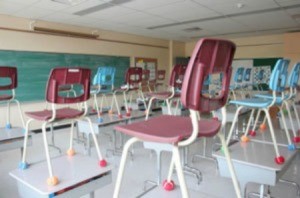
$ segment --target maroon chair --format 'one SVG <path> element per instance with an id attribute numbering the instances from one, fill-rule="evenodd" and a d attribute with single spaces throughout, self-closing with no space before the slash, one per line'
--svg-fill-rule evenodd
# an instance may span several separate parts
<path id="1" fill-rule="evenodd" d="M 5 83 L 0 84 L 0 91 L 11 91 L 11 93 L 0 93 L 0 103 L 7 103 L 7 116 L 6 129 L 11 129 L 12 127 L 10 120 L 10 103 L 14 102 L 16 103 L 18 107 L 21 120 L 22 124 L 22 127 L 25 127 L 25 125 L 21 109 L 19 101 L 15 99 L 15 88 L 16 90 L 18 84 L 17 75 L 17 68 L 15 67 L 4 66 L 0 66 L 0 78 L 4 80 L 2 81 L 7 83 L 3 84 Z M 8 81 L 10 82 L 5 82 Z"/>
<path id="2" fill-rule="evenodd" d="M 151 90 L 149 86 L 150 74 L 150 70 L 146 69 L 143 69 L 142 72 L 142 76 L 141 87 L 143 92 L 146 88 L 147 91 L 150 91 Z"/>
<path id="3" fill-rule="evenodd" d="M 241 195 L 238 183 L 225 140 L 221 129 L 225 127 L 226 120 L 219 121 L 215 119 L 200 119 L 199 112 L 209 112 L 221 108 L 226 119 L 226 110 L 224 106 L 227 100 L 231 74 L 231 65 L 235 50 L 235 44 L 229 41 L 216 39 L 201 39 L 196 45 L 186 71 L 183 82 L 181 94 L 181 101 L 184 106 L 190 110 L 190 117 L 185 117 L 169 115 L 163 115 L 144 121 L 121 126 L 115 126 L 116 130 L 133 137 L 125 143 L 120 165 L 119 172 L 117 178 L 113 197 L 117 198 L 119 194 L 125 164 L 128 150 L 133 143 L 140 141 L 162 147 L 167 151 L 172 151 L 172 158 L 167 180 L 163 184 L 165 189 L 170 190 L 174 188 L 174 184 L 171 180 L 172 173 L 175 165 L 178 177 L 182 195 L 183 198 L 189 197 L 182 169 L 179 151 L 179 148 L 188 146 L 198 138 L 205 137 L 210 137 L 218 135 L 221 141 L 233 181 L 237 196 L 240 197 Z M 201 93 L 207 75 L 223 73 L 222 87 L 220 95 L 212 98 Z"/>
<path id="4" fill-rule="evenodd" d="M 90 97 L 90 76 L 91 72 L 89 69 L 79 68 L 56 68 L 51 71 L 48 81 L 46 91 L 46 101 L 52 105 L 52 109 L 50 110 L 46 109 L 41 111 L 27 112 L 26 113 L 27 116 L 31 118 L 26 122 L 26 130 L 24 144 L 24 149 L 23 154 L 22 161 L 19 165 L 19 169 L 25 169 L 29 166 L 26 161 L 26 156 L 27 144 L 29 129 L 29 124 L 34 120 L 43 121 L 42 128 L 43 138 L 49 174 L 49 178 L 47 180 L 48 185 L 56 185 L 59 181 L 57 177 L 53 175 L 52 167 L 48 148 L 48 144 L 46 134 L 46 126 L 64 120 L 71 122 L 70 145 L 67 154 L 72 157 L 75 153 L 73 146 L 73 135 L 74 121 L 81 119 L 85 119 L 88 121 L 98 156 L 99 160 L 99 165 L 102 167 L 106 166 L 106 161 L 102 157 L 96 137 L 92 125 L 90 118 L 86 117 L 85 116 L 88 110 L 87 101 Z M 69 96 L 71 95 L 64 95 L 60 92 L 60 88 L 67 85 L 72 85 L 78 87 L 81 91 L 79 95 Z M 57 105 L 72 104 L 82 104 L 82 102 L 84 107 L 80 109 L 71 108 L 69 107 L 57 108 Z"/>
<path id="5" fill-rule="evenodd" d="M 185 65 L 180 65 L 178 64 L 173 67 L 169 81 L 169 83 L 170 91 L 154 92 L 148 93 L 147 96 L 150 97 L 150 98 L 146 113 L 146 119 L 148 119 L 150 111 L 151 105 L 152 107 L 153 100 L 164 100 L 167 106 L 168 112 L 168 114 L 172 115 L 171 108 L 171 100 L 175 99 L 177 98 L 178 100 L 180 96 L 180 92 L 182 85 L 183 79 L 187 66 Z M 179 108 L 179 101 L 177 101 L 175 109 Z M 175 110 L 175 114 L 176 112 L 176 110 Z"/>
<path id="6" fill-rule="evenodd" d="M 132 98 L 132 94 L 133 92 L 137 92 L 139 96 L 141 96 L 144 102 L 144 97 L 141 88 L 142 78 L 143 72 L 142 68 L 138 67 L 131 67 L 129 68 L 128 68 L 125 74 L 125 82 L 126 84 L 115 90 L 114 90 L 113 94 L 113 98 L 111 108 L 112 109 L 108 112 L 111 114 L 113 113 L 112 108 L 113 110 L 113 104 L 115 104 L 117 108 L 118 113 L 118 117 L 121 118 L 123 117 L 120 111 L 116 95 L 119 93 L 122 93 L 126 112 L 126 116 L 131 116 L 131 109 L 128 104 L 128 96 L 126 95 L 130 94 L 129 104 L 130 103 L 131 103 Z"/>
<path id="7" fill-rule="evenodd" d="M 164 83 L 166 76 L 166 70 L 157 70 L 156 75 L 155 83 L 154 87 L 154 91 L 157 91 L 157 89 L 159 86 L 163 86 L 165 85 Z"/>

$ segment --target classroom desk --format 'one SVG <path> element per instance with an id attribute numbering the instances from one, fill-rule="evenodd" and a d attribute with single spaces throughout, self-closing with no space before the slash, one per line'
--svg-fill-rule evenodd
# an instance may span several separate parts
<path id="1" fill-rule="evenodd" d="M 245 193 L 246 189 L 245 188 L 248 182 L 254 182 L 259 184 L 263 187 L 265 185 L 275 186 L 275 185 L 286 171 L 295 157 L 298 152 L 297 150 L 293 151 L 289 151 L 286 146 L 279 146 L 279 151 L 285 158 L 285 163 L 281 165 L 277 165 L 274 161 L 275 154 L 273 145 L 265 143 L 251 141 L 246 143 L 237 142 L 229 147 L 232 159 L 237 175 L 239 181 L 241 186 L 242 193 Z M 219 169 L 221 176 L 230 177 L 229 170 L 224 155 L 221 151 L 217 151 L 212 155 L 217 158 L 218 164 Z"/>
<path id="2" fill-rule="evenodd" d="M 60 180 L 59 184 L 55 186 L 47 186 L 46 181 L 48 177 L 48 170 L 46 161 L 33 164 L 30 164 L 29 168 L 24 170 L 16 169 L 10 172 L 10 176 L 16 179 L 19 193 L 20 196 L 25 198 L 29 197 L 32 198 L 71 197 L 79 197 L 88 194 L 92 197 L 94 197 L 94 191 L 112 182 L 112 166 L 108 166 L 104 168 L 99 167 L 97 159 L 79 154 L 75 154 L 72 158 L 65 155 L 54 158 L 52 158 L 53 170 Z"/>
<path id="3" fill-rule="evenodd" d="M 92 124 L 93 130 L 95 131 L 96 135 L 101 133 L 100 132 L 105 129 L 104 128 L 104 127 L 108 127 L 114 124 L 118 124 L 122 123 L 126 124 L 131 121 L 137 119 L 139 119 L 145 117 L 145 111 L 135 110 L 131 111 L 131 116 L 127 117 L 127 116 L 120 118 L 117 115 L 113 114 L 114 115 L 106 114 L 102 115 L 101 117 L 103 120 L 103 122 L 98 122 L 98 118 L 97 115 L 90 116 L 90 117 Z M 81 120 L 77 122 L 77 129 L 79 133 L 82 133 L 87 135 L 87 151 L 90 155 L 91 150 L 90 143 L 91 140 L 90 137 L 91 132 L 89 124 L 86 120 Z M 116 135 L 114 131 L 113 139 L 114 147 L 114 152 L 118 149 L 116 145 Z"/>
<path id="4" fill-rule="evenodd" d="M 14 149 L 21 149 L 21 154 L 24 144 L 24 129 L 20 127 L 14 127 L 10 129 L 2 128 L 0 128 L 0 152 Z M 28 140 L 28 145 L 30 145 L 32 144 L 31 135 L 29 135 Z"/>

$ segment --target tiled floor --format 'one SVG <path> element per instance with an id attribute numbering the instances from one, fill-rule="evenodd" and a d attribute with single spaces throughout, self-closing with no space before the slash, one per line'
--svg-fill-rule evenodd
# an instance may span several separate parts
<path id="1" fill-rule="evenodd" d="M 191 198 L 235 198 L 233 186 L 230 179 L 220 177 L 217 168 L 215 161 L 206 159 L 197 159 L 190 165 L 202 171 L 203 181 L 198 185 L 194 177 L 186 175 L 186 179 Z M 144 180 L 155 180 L 156 176 L 156 170 L 155 166 L 156 160 L 156 155 L 152 152 L 141 148 L 141 144 L 134 145 L 134 157 L 133 161 L 128 160 L 125 170 L 123 185 L 121 187 L 121 198 L 128 198 L 135 197 L 143 192 L 144 184 Z M 18 193 L 16 183 L 8 174 L 9 171 L 16 168 L 20 158 L 20 150 L 12 150 L 0 153 L 0 198 L 15 198 L 20 197 Z M 120 160 L 120 156 L 112 156 L 110 152 L 107 159 L 110 164 L 113 164 L 113 183 L 96 191 L 96 197 L 107 198 L 112 197 L 114 186 Z M 45 159 L 41 134 L 33 134 L 33 145 L 28 150 L 28 162 L 37 162 Z M 282 183 L 278 183 L 275 187 L 271 187 L 272 196 L 280 198 L 293 198 L 297 197 L 297 189 L 293 186 Z M 180 189 L 178 188 L 171 192 L 164 191 L 161 187 L 158 187 L 142 197 L 157 198 L 163 197 L 168 198 L 181 198 Z M 300 183 L 300 155 L 298 155 L 286 173 L 283 178 L 295 181 Z M 56 144 L 64 151 L 68 148 L 68 143 L 69 129 L 63 129 L 55 131 Z M 107 148 L 112 148 L 112 144 L 109 139 L 109 136 L 100 134 L 100 138 L 101 150 L 105 153 Z M 162 177 L 165 178 L 167 174 L 170 157 L 170 153 L 165 152 L 162 157 L 163 161 L 162 173 Z M 196 142 L 190 149 L 190 155 L 200 153 L 202 149 L 202 142 Z M 255 184 L 248 184 L 248 192 L 259 191 L 259 185 Z M 82 144 L 75 143 L 76 151 L 84 153 L 84 148 Z M 50 149 L 52 157 L 60 154 L 54 149 Z M 106 128 L 107 134 L 111 133 L 111 127 Z M 95 151 L 92 149 L 92 157 L 96 157 Z M 174 174 L 175 183 L 177 183 L 176 173 Z"/>

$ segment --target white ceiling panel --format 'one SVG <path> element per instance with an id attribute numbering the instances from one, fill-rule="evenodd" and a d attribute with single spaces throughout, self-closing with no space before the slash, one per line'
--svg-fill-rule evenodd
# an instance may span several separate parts
<path id="1" fill-rule="evenodd" d="M 127 8 L 119 6 L 114 6 L 103 10 L 97 11 L 99 12 L 94 12 L 90 14 L 86 15 L 87 16 L 102 19 L 115 19 L 113 18 L 125 15 L 132 13 L 137 12 L 137 11 Z"/>
<path id="2" fill-rule="evenodd" d="M 33 19 L 38 19 L 42 17 L 44 17 L 54 12 L 53 11 L 53 10 L 39 8 L 37 7 L 29 6 L 24 9 L 15 13 L 14 15 L 19 16 L 17 17 L 21 17 Z"/>
<path id="3" fill-rule="evenodd" d="M 237 21 L 239 21 L 258 30 L 281 28 L 292 27 L 299 25 L 293 20 L 283 11 L 275 11 L 277 12 L 268 13 L 243 16 L 235 17 L 233 18 Z"/>
<path id="4" fill-rule="evenodd" d="M 272 32 L 285 32 L 300 29 L 300 19 L 295 17 L 300 11 L 300 0 L 128 0 L 128 2 L 119 0 L 87 0 L 77 5 L 72 6 L 51 1 L 52 0 L 0 0 L 0 14 L 5 14 L 15 16 L 81 26 L 110 30 L 135 34 L 140 35 L 177 40 L 188 40 L 192 37 L 197 37 L 202 35 L 209 36 L 219 35 L 224 36 L 260 34 L 264 34 Z M 191 31 L 185 31 L 190 28 L 201 28 L 201 30 Z"/>
<path id="5" fill-rule="evenodd" d="M 170 5 L 177 2 L 182 2 L 187 1 L 189 0 L 133 0 L 135 1 L 131 1 L 122 5 L 124 7 L 132 8 L 138 10 L 142 10 L 140 11 L 147 9 L 154 8 L 158 8 L 162 6 L 169 5 Z"/>
<path id="6" fill-rule="evenodd" d="M 189 1 L 185 1 L 183 2 L 179 2 L 168 5 L 162 6 L 158 8 L 148 9 L 144 12 L 167 18 L 179 21 L 184 21 L 198 19 L 216 16 L 219 15 L 215 12 L 210 10 L 194 2 Z"/>

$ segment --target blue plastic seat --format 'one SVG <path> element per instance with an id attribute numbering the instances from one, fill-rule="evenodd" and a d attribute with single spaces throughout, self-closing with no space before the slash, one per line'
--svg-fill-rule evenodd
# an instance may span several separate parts
<path id="1" fill-rule="evenodd" d="M 238 106 L 238 108 L 234 117 L 233 121 L 227 140 L 228 145 L 234 129 L 234 125 L 236 124 L 238 116 L 240 111 L 245 107 L 252 109 L 250 117 L 254 117 L 253 116 L 255 110 L 264 111 L 270 128 L 270 131 L 276 155 L 275 160 L 276 163 L 280 164 L 284 163 L 284 157 L 280 156 L 276 139 L 274 132 L 274 130 L 269 112 L 269 108 L 276 104 L 277 98 L 277 94 L 283 92 L 285 88 L 287 76 L 287 71 L 289 60 L 285 59 L 279 59 L 276 64 L 273 70 L 270 78 L 269 87 L 273 92 L 272 99 L 256 98 L 241 100 L 233 100 L 229 102 Z M 244 135 L 241 139 L 245 142 L 249 141 L 248 133 L 249 133 L 250 122 L 249 121 Z M 287 131 L 288 147 L 290 149 L 295 149 L 295 145 L 291 143 L 290 135 Z M 255 135 L 255 132 L 250 135 Z M 255 122 L 257 122 L 257 118 L 256 120 Z"/>
<path id="2" fill-rule="evenodd" d="M 95 108 L 97 112 L 99 122 L 101 122 L 104 120 L 100 117 L 103 111 L 103 102 L 105 101 L 107 106 L 109 106 L 108 102 L 107 101 L 106 95 L 112 93 L 114 89 L 114 84 L 116 68 L 107 66 L 108 67 L 99 67 L 95 76 L 94 76 L 90 93 L 93 95 Z M 101 101 L 100 106 L 99 108 L 97 97 L 99 94 L 101 98 Z M 110 108 L 111 109 L 112 108 L 112 104 L 111 103 Z"/>

